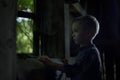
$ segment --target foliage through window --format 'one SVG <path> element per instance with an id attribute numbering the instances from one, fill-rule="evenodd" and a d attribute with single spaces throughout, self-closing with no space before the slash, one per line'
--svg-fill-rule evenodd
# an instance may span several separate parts
<path id="1" fill-rule="evenodd" d="M 17 19 L 17 53 L 32 53 L 33 51 L 33 29 L 32 28 L 33 24 L 33 20 L 27 18 L 23 18 L 19 17 Z"/>
<path id="2" fill-rule="evenodd" d="M 19 15 L 18 14 L 17 20 L 16 18 L 17 26 L 17 33 L 16 48 L 17 46 L 16 52 L 20 54 L 24 53 L 27 54 L 25 53 L 29 54 L 33 53 L 33 30 L 34 22 L 33 18 L 27 15 L 24 14 L 28 13 L 26 14 L 34 13 L 34 0 L 18 0 L 18 5 L 17 3 L 18 7 L 18 11 L 25 12 L 23 13 Z M 19 12 L 17 13 L 19 14 Z"/>
<path id="3" fill-rule="evenodd" d="M 34 12 L 34 0 L 18 0 L 18 9 L 19 11 L 30 12 Z"/>

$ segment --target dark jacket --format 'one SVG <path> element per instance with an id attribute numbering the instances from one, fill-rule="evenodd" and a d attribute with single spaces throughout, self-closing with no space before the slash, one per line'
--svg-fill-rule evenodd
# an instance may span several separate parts
<path id="1" fill-rule="evenodd" d="M 64 72 L 65 72 L 67 76 L 71 78 L 71 80 L 102 80 L 102 65 L 100 55 L 98 49 L 93 45 L 89 45 L 81 48 L 79 48 L 79 51 L 76 57 L 75 63 L 73 65 L 67 64 L 64 66 Z"/>

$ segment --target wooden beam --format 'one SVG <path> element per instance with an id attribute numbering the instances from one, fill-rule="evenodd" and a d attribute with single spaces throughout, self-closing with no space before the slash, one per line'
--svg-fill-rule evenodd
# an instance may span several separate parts
<path id="1" fill-rule="evenodd" d="M 86 15 L 87 14 L 85 10 L 86 9 L 83 9 L 81 5 L 78 3 L 73 3 L 75 4 L 71 4 L 70 7 L 70 11 L 71 13 L 75 13 L 81 15 Z"/>

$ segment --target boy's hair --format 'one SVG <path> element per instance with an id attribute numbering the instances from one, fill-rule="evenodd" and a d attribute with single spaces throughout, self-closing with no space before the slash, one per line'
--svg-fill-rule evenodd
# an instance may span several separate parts
<path id="1" fill-rule="evenodd" d="M 94 37 L 98 34 L 99 30 L 99 23 L 97 19 L 93 16 L 89 15 L 85 15 L 87 16 L 83 16 L 75 18 L 73 22 L 78 22 L 80 26 L 81 26 L 83 30 L 87 30 L 91 31 L 92 29 L 93 37 Z"/>

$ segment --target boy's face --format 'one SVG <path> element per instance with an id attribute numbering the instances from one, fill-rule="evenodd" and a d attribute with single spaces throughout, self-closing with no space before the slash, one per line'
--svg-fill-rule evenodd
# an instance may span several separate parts
<path id="1" fill-rule="evenodd" d="M 80 25 L 78 24 L 80 23 L 74 22 L 72 26 L 72 35 L 73 39 L 76 44 L 81 44 L 85 42 L 83 41 L 87 41 L 86 40 L 87 35 L 86 37 L 86 31 L 82 29 Z"/>

